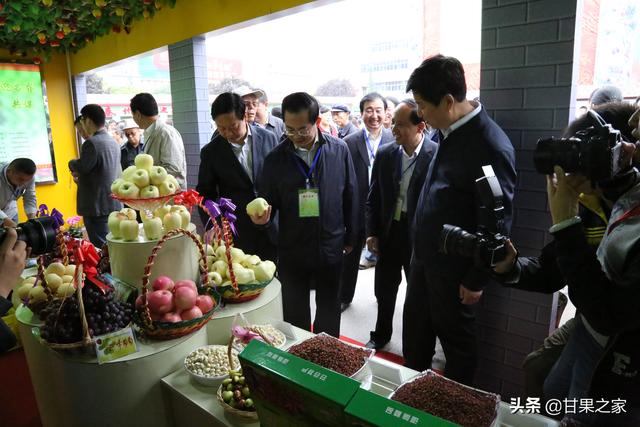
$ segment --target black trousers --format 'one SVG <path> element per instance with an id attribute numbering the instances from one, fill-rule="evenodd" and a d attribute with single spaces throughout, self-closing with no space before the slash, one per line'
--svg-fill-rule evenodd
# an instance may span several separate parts
<path id="1" fill-rule="evenodd" d="M 474 306 L 464 305 L 459 300 L 459 283 L 451 283 L 435 272 L 429 272 L 422 263 L 412 260 L 403 316 L 403 355 L 405 359 L 405 366 L 420 371 L 430 368 L 435 349 L 436 337 L 440 339 L 446 358 L 445 375 L 449 378 L 467 385 L 472 385 L 477 362 L 477 348 Z"/>
<path id="2" fill-rule="evenodd" d="M 319 262 L 315 259 L 308 260 L 305 264 L 287 261 L 287 257 L 282 256 L 279 260 L 278 271 L 278 276 L 282 284 L 282 295 L 284 320 L 302 329 L 310 330 L 311 322 L 309 299 L 311 282 L 315 282 L 316 296 L 316 313 L 313 325 L 313 333 L 323 332 L 339 338 L 341 315 L 339 293 L 342 263 L 330 264 Z"/>
<path id="3" fill-rule="evenodd" d="M 351 253 L 344 255 L 340 283 L 341 281 L 340 300 L 343 303 L 351 303 L 354 297 L 359 269 L 359 264 L 361 255 L 365 241 L 364 237 L 359 237 L 355 244 Z"/>
<path id="4" fill-rule="evenodd" d="M 106 241 L 106 237 L 109 232 L 108 225 L 108 215 L 103 215 L 101 216 L 83 216 L 83 220 L 88 237 L 90 241 L 93 245 L 99 249 L 104 245 Z"/>
<path id="5" fill-rule="evenodd" d="M 382 345 L 391 340 L 393 329 L 393 319 L 398 289 L 402 279 L 401 271 L 404 267 L 405 275 L 409 279 L 411 253 L 406 216 L 399 221 L 393 221 L 391 227 L 388 241 L 381 243 L 378 261 L 375 268 L 375 275 L 374 290 L 378 306 L 378 310 L 375 330 L 371 332 L 371 339 Z"/>

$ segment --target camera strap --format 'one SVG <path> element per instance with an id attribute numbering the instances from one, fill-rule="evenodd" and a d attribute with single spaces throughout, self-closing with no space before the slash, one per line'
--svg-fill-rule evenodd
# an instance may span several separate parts
<path id="1" fill-rule="evenodd" d="M 617 220 L 610 224 L 607 234 L 609 234 L 619 225 L 623 222 L 631 218 L 635 217 L 640 216 L 640 204 L 634 207 L 628 211 L 626 212 L 620 217 Z"/>

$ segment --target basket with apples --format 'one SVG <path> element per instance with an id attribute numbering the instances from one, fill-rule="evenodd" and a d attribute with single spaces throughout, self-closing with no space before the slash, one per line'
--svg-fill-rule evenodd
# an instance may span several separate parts
<path id="1" fill-rule="evenodd" d="M 165 169 L 161 166 L 154 166 L 152 156 L 145 154 L 139 154 L 135 157 L 134 164 L 123 171 L 121 177 L 114 180 L 111 186 L 112 197 L 120 201 L 134 209 L 142 211 L 153 211 L 169 202 L 174 196 L 180 192 L 180 187 L 175 177 L 169 175 Z"/>
<path id="2" fill-rule="evenodd" d="M 136 312 L 134 316 L 134 320 L 144 334 L 153 339 L 173 339 L 186 335 L 203 327 L 211 318 L 218 305 L 216 292 L 211 285 L 207 274 L 205 250 L 196 235 L 186 230 L 179 228 L 167 232 L 154 247 L 145 267 L 142 283 L 142 292 L 136 300 Z M 158 277 L 151 285 L 150 281 L 151 271 L 158 253 L 166 241 L 176 235 L 184 235 L 190 238 L 196 245 L 200 254 L 199 266 L 203 285 L 199 287 L 192 280 L 179 280 L 175 282 L 170 278 L 163 276 Z"/>
<path id="3" fill-rule="evenodd" d="M 108 226 L 113 240 L 122 240 L 127 242 L 136 241 L 145 241 L 159 240 L 163 235 L 172 230 L 182 228 L 186 229 L 189 225 L 191 220 L 191 215 L 188 209 L 181 205 L 162 205 L 154 210 L 153 212 L 149 211 L 141 214 L 142 224 L 142 229 L 137 221 L 136 211 L 130 208 L 124 208 L 119 211 L 115 211 L 110 214 L 108 218 Z"/>

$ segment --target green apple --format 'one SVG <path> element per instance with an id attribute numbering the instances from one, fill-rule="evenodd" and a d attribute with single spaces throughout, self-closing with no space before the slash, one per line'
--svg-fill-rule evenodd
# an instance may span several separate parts
<path id="1" fill-rule="evenodd" d="M 166 231 L 168 231 L 180 228 L 182 224 L 182 218 L 178 212 L 169 212 L 164 216 L 163 221 L 164 226 Z"/>
<path id="2" fill-rule="evenodd" d="M 122 237 L 123 237 L 125 241 L 135 241 L 138 239 L 139 227 L 137 221 L 127 219 L 123 219 L 120 223 L 120 233 Z"/>
<path id="3" fill-rule="evenodd" d="M 134 220 L 138 219 L 137 218 L 137 215 L 135 210 L 131 208 L 124 208 L 120 210 L 120 214 L 121 213 L 125 215 L 127 219 Z"/>
<path id="4" fill-rule="evenodd" d="M 125 181 L 131 181 L 132 178 L 137 169 L 137 167 L 135 166 L 128 166 L 123 172 L 121 178 Z"/>
<path id="5" fill-rule="evenodd" d="M 246 205 L 246 211 L 249 216 L 262 216 L 267 210 L 269 205 L 267 201 L 263 198 L 257 198 L 252 201 Z"/>
<path id="6" fill-rule="evenodd" d="M 271 263 L 271 261 L 264 261 L 256 265 L 249 267 L 253 270 L 256 281 L 263 282 L 272 279 L 275 272 L 275 264 Z M 273 264 L 273 271 L 269 263 Z"/>
<path id="7" fill-rule="evenodd" d="M 212 264 L 209 271 L 216 272 L 222 277 L 225 277 L 227 274 L 227 268 L 228 270 L 227 262 L 219 259 Z"/>
<path id="8" fill-rule="evenodd" d="M 210 244 L 207 245 L 206 246 L 206 254 L 209 256 L 217 257 L 215 255 L 215 251 L 214 246 L 213 246 Z"/>
<path id="9" fill-rule="evenodd" d="M 73 284 L 74 283 L 63 283 L 57 290 L 55 295 L 62 298 L 67 297 L 72 295 L 74 294 L 76 290 Z"/>
<path id="10" fill-rule="evenodd" d="M 241 263 L 243 259 L 244 261 L 245 256 L 244 252 L 241 249 L 233 247 L 231 249 L 231 258 L 233 263 Z"/>
<path id="11" fill-rule="evenodd" d="M 141 189 L 140 193 L 140 197 L 144 199 L 149 198 L 156 198 L 160 196 L 159 192 L 158 187 L 157 187 L 153 185 L 149 185 Z"/>
<path id="12" fill-rule="evenodd" d="M 28 294 L 30 304 L 36 303 L 43 302 L 47 300 L 47 296 L 45 291 L 43 287 L 41 286 L 34 286 L 29 292 L 29 296 Z"/>
<path id="13" fill-rule="evenodd" d="M 125 180 L 121 178 L 118 178 L 114 180 L 111 185 L 111 191 L 112 193 L 117 195 L 118 194 L 118 190 L 122 184 L 123 182 L 124 184 Z"/>
<path id="14" fill-rule="evenodd" d="M 152 156 L 147 154 L 139 154 L 135 157 L 134 161 L 135 165 L 138 169 L 144 169 L 148 171 L 152 169 L 154 161 Z"/>
<path id="15" fill-rule="evenodd" d="M 156 217 L 152 217 L 143 222 L 143 227 L 145 235 L 148 240 L 157 240 L 161 238 L 163 233 L 162 226 L 163 228 L 162 220 Z"/>
<path id="16" fill-rule="evenodd" d="M 61 276 L 65 274 L 65 266 L 63 263 L 59 262 L 51 262 L 53 263 L 49 264 L 45 270 L 45 275 L 50 274 L 55 274 L 59 276 Z"/>
<path id="17" fill-rule="evenodd" d="M 169 195 L 175 193 L 177 190 L 177 186 L 172 182 L 168 180 L 164 181 L 158 185 L 159 191 L 161 196 Z"/>
<path id="18" fill-rule="evenodd" d="M 147 170 L 143 169 L 137 169 L 133 175 L 131 179 L 131 183 L 132 181 L 138 188 L 142 189 L 150 184 L 149 174 Z"/>
<path id="19" fill-rule="evenodd" d="M 77 267 L 73 264 L 70 264 L 65 267 L 65 271 L 64 275 L 67 275 L 74 276 L 76 268 Z"/>
<path id="20" fill-rule="evenodd" d="M 214 256 L 208 255 L 206 257 L 207 264 L 207 268 L 210 270 L 212 265 L 216 260 L 216 258 Z"/>
<path id="21" fill-rule="evenodd" d="M 162 219 L 163 219 L 165 215 L 171 211 L 171 206 L 167 205 L 165 205 L 158 208 L 154 211 L 154 216 L 158 217 Z"/>
<path id="22" fill-rule="evenodd" d="M 150 171 L 149 174 L 151 184 L 158 186 L 163 183 L 167 180 L 167 174 L 168 176 L 166 169 L 161 166 L 153 166 Z"/>
<path id="23" fill-rule="evenodd" d="M 178 212 L 180 216 L 182 221 L 181 224 L 182 228 L 187 228 L 189 224 L 191 219 L 191 215 L 189 211 L 185 209 L 183 210 L 179 210 Z"/>
<path id="24" fill-rule="evenodd" d="M 37 280 L 36 276 L 30 276 L 32 277 L 28 277 L 23 280 L 23 284 L 28 283 L 33 284 L 31 285 L 35 284 L 36 280 Z"/>
<path id="25" fill-rule="evenodd" d="M 167 180 L 173 183 L 176 189 L 180 189 L 180 186 L 177 180 L 174 176 L 169 174 L 167 177 Z"/>
<path id="26" fill-rule="evenodd" d="M 237 263 L 233 263 L 233 270 L 238 284 L 247 284 L 255 281 L 256 279 L 254 271 L 250 269 L 244 268 L 241 264 Z"/>
<path id="27" fill-rule="evenodd" d="M 27 298 L 31 289 L 35 286 L 31 283 L 22 282 L 24 283 L 16 290 L 18 297 L 22 300 Z"/>
<path id="28" fill-rule="evenodd" d="M 260 258 L 256 255 L 247 255 L 243 260 L 241 263 L 243 266 L 248 267 L 259 264 L 261 262 Z"/>
<path id="29" fill-rule="evenodd" d="M 126 215 L 118 211 L 114 211 L 109 214 L 108 221 L 108 227 L 111 233 L 113 239 L 118 239 L 122 238 L 120 230 L 120 223 L 123 219 L 127 219 Z"/>
<path id="30" fill-rule="evenodd" d="M 220 245 L 217 249 L 216 247 L 215 253 L 218 259 L 221 259 L 226 261 L 226 246 L 224 245 Z"/>
<path id="31" fill-rule="evenodd" d="M 120 197 L 131 199 L 139 198 L 140 190 L 134 183 L 126 181 L 120 187 L 118 193 Z"/>
<path id="32" fill-rule="evenodd" d="M 69 275 L 65 275 L 63 276 L 62 277 L 62 283 L 69 283 L 73 281 L 73 276 Z"/>
<path id="33" fill-rule="evenodd" d="M 223 281 L 222 277 L 219 273 L 214 271 L 214 272 L 207 273 L 210 281 L 211 282 L 217 286 L 221 285 Z"/>

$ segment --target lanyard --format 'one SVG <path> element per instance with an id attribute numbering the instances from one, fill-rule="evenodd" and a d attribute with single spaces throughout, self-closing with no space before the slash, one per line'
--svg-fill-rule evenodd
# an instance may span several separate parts
<path id="1" fill-rule="evenodd" d="M 413 167 L 417 160 L 418 156 L 416 156 L 411 162 L 404 170 L 401 175 L 401 179 L 403 178 L 407 171 L 411 169 Z"/>
<path id="2" fill-rule="evenodd" d="M 610 234 L 613 230 L 615 228 L 623 222 L 628 219 L 634 217 L 640 216 L 640 205 L 638 205 L 633 208 L 623 214 L 623 215 L 610 225 L 607 234 Z"/>
<path id="3" fill-rule="evenodd" d="M 301 158 L 294 153 L 295 158 L 296 156 L 297 161 L 296 163 L 300 171 L 305 178 L 305 182 L 306 188 L 310 188 L 310 182 L 313 177 L 313 173 L 323 147 L 322 144 L 318 149 L 314 157 L 314 159 L 309 169 L 308 174 L 304 169 L 300 162 L 305 162 Z"/>
<path id="4" fill-rule="evenodd" d="M 375 153 L 372 146 L 371 145 L 368 135 L 365 129 L 362 130 L 362 131 L 367 147 L 370 156 L 370 160 L 375 160 Z"/>

